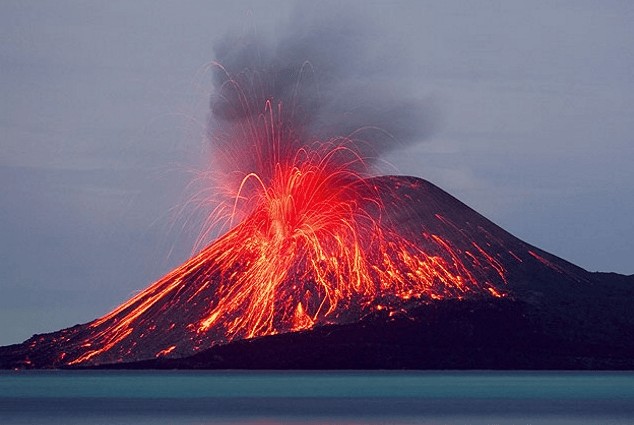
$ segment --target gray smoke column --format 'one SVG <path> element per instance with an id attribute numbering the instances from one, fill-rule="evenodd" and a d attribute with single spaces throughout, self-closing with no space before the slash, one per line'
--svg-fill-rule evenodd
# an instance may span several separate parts
<path id="1" fill-rule="evenodd" d="M 424 139 L 431 130 L 429 109 L 419 100 L 408 97 L 408 87 L 399 80 L 399 62 L 406 59 L 397 57 L 398 44 L 391 42 L 389 34 L 381 30 L 376 21 L 367 17 L 359 17 L 358 13 L 328 3 L 327 7 L 311 6 L 298 7 L 286 24 L 278 25 L 274 36 L 266 36 L 255 31 L 244 34 L 230 35 L 215 45 L 215 59 L 219 65 L 214 71 L 214 93 L 211 100 L 208 128 L 212 149 L 223 154 L 230 150 L 248 152 L 253 150 L 253 141 L 245 137 L 235 137 L 236 129 L 254 122 L 263 114 L 266 101 L 270 101 L 283 127 L 293 134 L 284 141 L 292 149 L 315 140 L 326 140 L 334 138 L 349 138 L 353 140 L 362 157 L 371 162 L 385 152 Z M 233 159 L 225 163 L 221 160 L 215 166 L 222 171 L 231 172 Z M 247 166 L 242 158 L 240 168 Z"/>

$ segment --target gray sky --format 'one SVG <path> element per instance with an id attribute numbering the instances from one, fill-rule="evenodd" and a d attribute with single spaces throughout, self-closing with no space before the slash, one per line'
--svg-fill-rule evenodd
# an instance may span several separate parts
<path id="1" fill-rule="evenodd" d="M 214 59 L 213 45 L 229 31 L 238 33 L 255 28 L 263 34 L 279 32 L 288 22 L 294 3 L 276 1 L 258 2 L 168 1 L 39 2 L 0 1 L 0 286 L 0 344 L 20 342 L 32 335 L 86 322 L 105 313 L 188 257 L 198 228 L 177 213 L 184 201 L 189 169 L 200 165 L 203 149 L 202 135 L 212 84 L 207 64 Z M 371 29 L 385 45 L 375 47 L 389 65 L 379 77 L 396 79 L 433 111 L 434 132 L 385 156 L 395 171 L 429 179 L 520 238 L 588 269 L 634 274 L 634 48 L 634 4 L 629 1 L 574 1 L 386 2 L 345 2 L 348 13 L 374 17 Z M 311 13 L 301 6 L 294 13 Z"/>

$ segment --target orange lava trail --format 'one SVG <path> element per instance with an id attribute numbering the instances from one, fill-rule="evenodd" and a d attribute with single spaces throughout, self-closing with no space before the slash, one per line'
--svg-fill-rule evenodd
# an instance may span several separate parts
<path id="1" fill-rule="evenodd" d="M 202 341 L 205 335 L 213 336 L 211 345 L 242 339 L 306 329 L 319 325 L 357 320 L 374 311 L 386 309 L 398 312 L 407 300 L 433 300 L 464 297 L 473 294 L 500 297 L 504 293 L 496 283 L 481 279 L 474 270 L 494 270 L 505 283 L 505 271 L 500 262 L 474 242 L 475 252 L 461 251 L 440 235 L 424 232 L 414 235 L 402 235 L 395 224 L 384 219 L 385 210 L 379 190 L 370 184 L 368 166 L 348 138 L 303 142 L 284 119 L 282 107 L 267 99 L 260 105 L 248 98 L 235 81 L 226 83 L 235 86 L 237 107 L 248 111 L 249 119 L 242 120 L 223 133 L 223 161 L 232 171 L 220 177 L 217 196 L 227 195 L 208 222 L 228 224 L 233 227 L 193 258 L 112 312 L 90 324 L 91 335 L 81 342 L 86 350 L 68 360 L 68 365 L 92 361 L 121 345 L 132 333 L 152 322 L 184 296 L 186 305 L 195 305 L 204 298 L 202 313 L 192 317 L 185 328 L 191 341 Z M 233 152 L 229 147 L 232 137 L 253 148 L 248 152 Z M 167 356 L 178 351 L 172 340 L 155 352 L 157 357 Z M 438 214 L 438 219 L 460 230 Z M 136 343 L 117 353 L 128 353 Z"/>

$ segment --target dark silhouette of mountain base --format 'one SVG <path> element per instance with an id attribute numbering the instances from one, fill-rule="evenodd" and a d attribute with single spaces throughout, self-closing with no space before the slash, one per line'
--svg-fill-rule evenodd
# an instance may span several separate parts
<path id="1" fill-rule="evenodd" d="M 197 349 L 190 348 L 164 356 L 155 356 L 157 351 L 176 344 L 188 347 L 184 332 L 171 334 L 160 324 L 183 322 L 183 330 L 194 313 L 171 299 L 171 305 L 153 305 L 136 318 L 129 338 L 117 340 L 109 352 L 77 364 L 61 361 L 59 353 L 68 353 L 78 359 L 88 341 L 99 345 L 98 332 L 121 321 L 124 316 L 114 315 L 104 322 L 97 321 L 45 335 L 36 335 L 24 343 L 0 348 L 0 368 L 57 367 L 89 368 L 224 369 L 634 369 L 634 277 L 608 273 L 591 273 L 519 240 L 435 186 L 423 180 L 406 177 L 378 177 L 373 181 L 385 198 L 387 219 L 398 224 L 400 232 L 419 245 L 426 244 L 419 234 L 437 234 L 450 243 L 456 256 L 475 258 L 473 246 L 483 247 L 492 259 L 486 266 L 475 259 L 469 263 L 474 275 L 493 283 L 500 273 L 492 264 L 504 269 L 505 283 L 497 285 L 507 296 L 500 298 L 478 295 L 436 300 L 427 298 L 413 299 L 393 310 L 375 311 L 358 320 L 317 326 L 311 329 L 216 344 L 211 340 L 199 340 Z M 184 287 L 182 291 L 190 301 L 189 292 L 200 289 Z M 447 257 L 447 261 L 463 261 L 462 257 Z"/>
<path id="2" fill-rule="evenodd" d="M 244 340 L 213 348 L 193 356 L 179 359 L 160 359 L 122 364 L 101 365 L 101 368 L 154 369 L 457 369 L 588 370 L 634 370 L 633 315 L 631 310 L 634 282 L 634 277 L 595 275 L 597 280 L 590 290 L 582 291 L 547 302 L 532 303 L 507 299 L 439 301 L 418 307 L 399 317 L 389 317 L 378 314 L 356 323 L 327 326 L 308 331 Z"/>

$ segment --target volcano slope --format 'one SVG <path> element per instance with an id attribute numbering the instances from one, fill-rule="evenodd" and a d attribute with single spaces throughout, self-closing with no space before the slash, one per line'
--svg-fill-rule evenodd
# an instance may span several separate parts
<path id="1" fill-rule="evenodd" d="M 323 277 L 310 266 L 310 255 L 301 251 L 271 291 L 271 301 L 260 296 L 271 288 L 248 284 L 245 292 L 259 294 L 254 300 L 238 290 L 242 272 L 248 279 L 255 273 L 248 249 L 242 263 L 223 269 L 218 259 L 227 252 L 223 245 L 240 226 L 132 299 L 98 320 L 48 334 L 36 335 L 21 344 L 0 348 L 0 367 L 7 368 L 97 367 L 106 368 L 382 369 L 634 369 L 634 276 L 589 272 L 519 240 L 434 185 L 418 178 L 386 176 L 369 179 L 367 183 L 381 198 L 380 220 L 391 230 L 380 238 L 368 237 L 362 241 L 362 248 L 371 253 L 369 265 L 359 262 L 358 266 L 369 270 L 364 276 L 374 279 L 369 289 L 357 289 L 368 282 L 357 282 L 355 290 L 345 293 L 344 288 L 319 286 L 320 279 L 355 279 L 355 271 L 340 267 L 335 258 Z M 335 290 L 339 298 L 327 293 Z"/>

